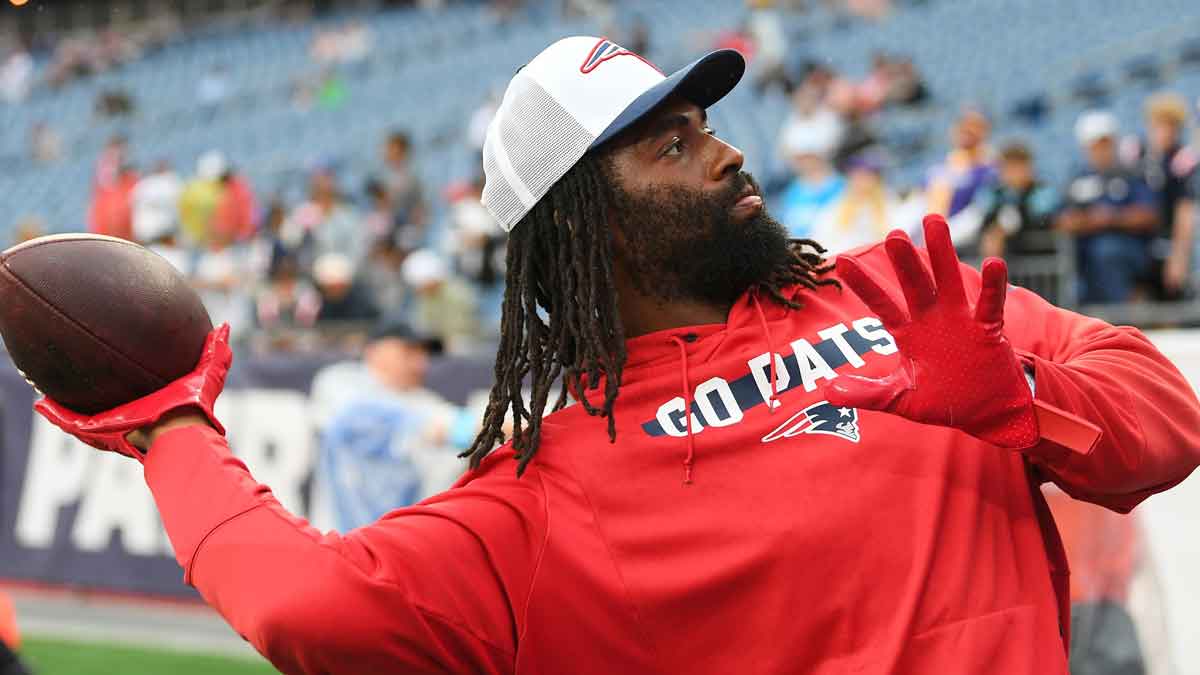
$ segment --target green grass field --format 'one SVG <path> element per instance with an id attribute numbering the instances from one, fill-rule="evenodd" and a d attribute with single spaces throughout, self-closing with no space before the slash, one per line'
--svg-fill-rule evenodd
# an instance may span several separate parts
<path id="1" fill-rule="evenodd" d="M 278 673 L 265 661 L 234 658 L 204 654 L 125 646 L 110 645 L 41 638 L 26 638 L 21 647 L 22 657 L 34 671 L 35 675 L 268 675 Z"/>

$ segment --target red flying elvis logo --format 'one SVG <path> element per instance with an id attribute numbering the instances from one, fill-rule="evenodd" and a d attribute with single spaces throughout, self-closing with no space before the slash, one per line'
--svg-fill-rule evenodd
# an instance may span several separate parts
<path id="1" fill-rule="evenodd" d="M 856 443 L 860 441 L 860 430 L 858 424 L 858 412 L 856 408 L 838 407 L 826 401 L 821 401 L 807 407 L 793 415 L 777 428 L 763 437 L 761 442 L 766 443 L 783 438 L 791 438 L 801 434 L 828 434 Z"/>
<path id="2" fill-rule="evenodd" d="M 580 67 L 580 72 L 585 74 L 589 73 L 602 63 L 613 58 L 624 55 L 632 56 L 641 59 L 641 57 L 630 51 L 614 43 L 606 38 L 601 38 L 589 53 Z"/>

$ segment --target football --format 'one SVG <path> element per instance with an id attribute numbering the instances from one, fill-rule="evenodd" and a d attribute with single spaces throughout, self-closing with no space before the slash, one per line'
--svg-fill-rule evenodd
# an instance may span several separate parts
<path id="1" fill-rule="evenodd" d="M 170 262 L 141 246 L 118 238 L 86 234 L 65 234 L 38 238 L 0 253 L 0 335 L 15 366 L 36 389 L 66 407 L 83 414 L 94 414 L 146 396 L 194 369 L 212 324 L 199 296 Z"/>

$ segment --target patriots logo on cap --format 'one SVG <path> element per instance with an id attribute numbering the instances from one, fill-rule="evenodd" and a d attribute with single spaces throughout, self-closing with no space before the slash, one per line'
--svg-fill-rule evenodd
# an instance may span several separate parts
<path id="1" fill-rule="evenodd" d="M 612 58 L 624 55 L 633 56 L 639 58 L 636 54 L 616 44 L 607 38 L 601 38 L 588 54 L 580 68 L 580 71 L 585 74 L 589 73 L 602 63 Z"/>
<path id="2" fill-rule="evenodd" d="M 820 401 L 793 415 L 776 429 L 762 438 L 763 444 L 782 438 L 789 438 L 802 434 L 825 434 L 835 436 L 857 444 L 860 439 L 860 431 L 858 423 L 858 411 L 854 408 L 835 406 L 827 401 Z"/>

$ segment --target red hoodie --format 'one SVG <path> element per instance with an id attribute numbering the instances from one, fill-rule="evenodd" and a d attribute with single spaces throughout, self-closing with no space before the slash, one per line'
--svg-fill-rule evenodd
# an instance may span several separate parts
<path id="1" fill-rule="evenodd" d="M 1037 399 L 1096 424 L 1103 434 L 1090 451 L 1042 443 L 1023 454 L 1002 450 L 954 430 L 821 403 L 818 384 L 843 372 L 881 375 L 897 365 L 895 343 L 852 292 L 827 288 L 792 293 L 806 305 L 800 312 L 747 295 L 735 304 L 725 324 L 681 328 L 633 338 L 616 412 L 617 442 L 608 442 L 606 424 L 574 406 L 547 417 L 541 448 L 523 478 L 516 478 L 511 449 L 501 448 L 450 490 L 345 535 L 319 533 L 279 507 L 267 488 L 256 483 L 215 432 L 198 426 L 164 433 L 149 453 L 145 472 L 186 578 L 237 630 L 285 673 L 687 673 L 959 673 L 1066 675 L 1066 561 L 1037 484 L 1052 479 L 1071 495 L 1121 511 L 1182 480 L 1200 461 L 1200 407 L 1186 380 L 1141 334 L 1052 307 L 1030 292 L 1014 288 L 1007 302 L 1007 334 L 1035 375 Z M 781 357 L 779 406 L 768 411 L 770 351 Z M 860 252 L 867 265 L 893 278 L 882 245 Z M 695 400 L 691 434 L 682 415 L 687 399 Z M 978 293 L 979 276 L 968 270 L 967 293 Z"/>

